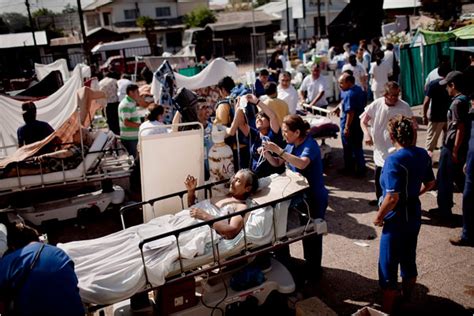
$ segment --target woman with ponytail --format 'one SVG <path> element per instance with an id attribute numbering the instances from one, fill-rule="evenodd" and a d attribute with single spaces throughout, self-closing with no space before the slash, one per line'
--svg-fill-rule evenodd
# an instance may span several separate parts
<path id="1" fill-rule="evenodd" d="M 288 145 L 284 149 L 272 142 L 264 143 L 264 147 L 265 157 L 270 164 L 275 167 L 280 166 L 287 162 L 287 167 L 293 171 L 301 173 L 308 181 L 310 188 L 309 192 L 306 197 L 309 206 L 310 216 L 314 219 L 319 218 L 324 219 L 325 214 L 328 202 L 328 192 L 324 185 L 321 155 L 319 146 L 315 140 L 307 133 L 310 127 L 309 123 L 305 121 L 298 115 L 288 115 L 284 118 L 282 126 L 282 133 Z M 322 244 L 322 234 L 303 239 L 304 256 L 306 261 L 305 266 L 308 279 L 317 279 L 321 274 Z"/>
<path id="2" fill-rule="evenodd" d="M 388 122 L 388 132 L 396 150 L 385 161 L 380 180 L 383 192 L 383 200 L 373 222 L 375 226 L 384 226 L 380 237 L 379 270 L 379 283 L 383 291 L 383 301 L 382 308 L 384 312 L 391 314 L 396 300 L 400 293 L 397 288 L 398 266 L 400 265 L 402 280 L 402 294 L 405 299 L 409 299 L 412 290 L 416 282 L 417 273 L 416 260 L 416 253 L 417 239 L 421 224 L 421 205 L 419 196 L 434 187 L 435 181 L 430 158 L 426 150 L 415 146 L 416 140 L 416 131 L 413 126 L 412 119 L 398 114 Z"/>

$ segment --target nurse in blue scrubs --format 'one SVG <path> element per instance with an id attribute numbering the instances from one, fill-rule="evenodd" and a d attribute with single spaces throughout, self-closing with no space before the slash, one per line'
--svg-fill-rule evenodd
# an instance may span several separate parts
<path id="1" fill-rule="evenodd" d="M 416 252 L 417 240 L 421 224 L 421 205 L 419 196 L 434 187 L 435 181 L 430 158 L 426 150 L 415 146 L 416 140 L 416 132 L 410 118 L 399 115 L 389 120 L 388 131 L 396 151 L 386 159 L 381 176 L 381 186 L 383 190 L 383 200 L 373 222 L 377 226 L 383 226 L 380 242 L 379 265 L 379 283 L 383 291 L 383 301 L 382 308 L 384 312 L 391 313 L 396 299 L 399 294 L 397 287 L 398 266 L 400 266 L 402 281 L 402 293 L 405 298 L 409 298 L 411 292 L 416 282 L 417 273 L 416 260 Z"/>
<path id="2" fill-rule="evenodd" d="M 276 167 L 287 163 L 287 167 L 293 171 L 300 173 L 307 179 L 310 187 L 309 193 L 306 198 L 310 209 L 310 216 L 315 219 L 318 218 L 324 219 L 325 214 L 328 203 L 328 192 L 324 185 L 323 176 L 323 169 L 320 149 L 318 144 L 307 132 L 311 126 L 298 115 L 289 115 L 284 118 L 282 126 L 282 134 L 288 145 L 283 149 L 273 142 L 264 143 L 265 157 L 270 164 Z M 321 273 L 322 245 L 322 235 L 318 235 L 303 239 L 304 256 L 306 261 L 307 275 L 308 279 L 317 279 Z M 275 153 L 277 156 L 270 154 Z"/>

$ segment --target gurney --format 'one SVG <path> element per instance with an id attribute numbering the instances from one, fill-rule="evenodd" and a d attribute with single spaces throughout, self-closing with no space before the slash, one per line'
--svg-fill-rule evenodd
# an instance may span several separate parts
<path id="1" fill-rule="evenodd" d="M 121 151 L 116 149 L 115 135 L 112 133 L 105 133 L 101 131 L 96 131 L 94 137 L 94 141 L 88 152 L 84 155 L 84 159 L 76 168 L 68 170 L 63 167 L 61 171 L 45 173 L 45 169 L 40 163 L 37 175 L 22 175 L 20 167 L 16 167 L 15 176 L 6 178 L 0 179 L 0 192 L 6 193 L 14 191 L 23 190 L 40 187 L 42 188 L 57 185 L 89 181 L 98 181 L 106 179 L 129 176 L 133 162 L 127 155 L 125 150 Z"/>
<path id="2" fill-rule="evenodd" d="M 304 120 L 308 121 L 311 127 L 309 134 L 315 139 L 321 141 L 320 147 L 321 151 L 321 156 L 323 159 L 328 158 L 328 156 L 331 151 L 331 147 L 325 143 L 326 139 L 331 138 L 337 138 L 340 130 L 339 126 L 326 116 L 315 115 L 313 114 L 309 114 L 303 117 Z M 325 113 L 329 113 L 329 111 L 322 108 L 317 108 Z"/>
<path id="3" fill-rule="evenodd" d="M 232 263 L 241 262 L 258 254 L 266 252 L 315 234 L 326 233 L 327 229 L 324 221 L 320 219 L 311 219 L 305 209 L 307 221 L 304 225 L 287 230 L 287 216 L 289 203 L 292 198 L 303 193 L 308 187 L 306 179 L 300 175 L 289 171 L 282 175 L 272 175 L 269 179 L 269 186 L 261 189 L 251 198 L 249 206 L 246 210 L 218 217 L 210 221 L 204 222 L 184 217 L 184 210 L 174 215 L 167 215 L 156 218 L 145 224 L 134 226 L 108 236 L 92 240 L 81 241 L 57 245 L 69 255 L 74 262 L 81 296 L 84 302 L 94 305 L 91 309 L 96 310 L 108 304 L 112 304 L 128 298 L 137 293 L 148 291 L 196 277 L 209 274 L 212 270 L 221 270 Z M 211 228 L 213 223 L 239 215 L 245 216 L 249 214 L 243 230 L 232 240 L 224 240 Z M 179 196 L 183 202 L 186 191 L 169 195 L 123 207 L 120 213 L 175 196 Z M 222 182 L 200 186 L 197 190 L 204 190 L 205 196 L 212 194 L 212 186 Z M 290 292 L 295 288 L 290 286 L 285 289 Z"/>

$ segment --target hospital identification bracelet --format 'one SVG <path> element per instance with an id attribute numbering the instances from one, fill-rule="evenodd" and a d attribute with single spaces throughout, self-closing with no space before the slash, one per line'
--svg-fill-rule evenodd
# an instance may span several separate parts
<path id="1" fill-rule="evenodd" d="M 283 148 L 282 150 L 278 156 L 279 156 L 279 157 L 284 159 L 283 156 L 285 152 L 285 151 Z"/>

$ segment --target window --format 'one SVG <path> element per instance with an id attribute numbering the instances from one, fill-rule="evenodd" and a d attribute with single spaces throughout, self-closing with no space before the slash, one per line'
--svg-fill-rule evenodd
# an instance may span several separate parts
<path id="1" fill-rule="evenodd" d="M 104 12 L 103 14 L 103 18 L 104 26 L 109 26 L 111 25 L 110 20 L 110 16 L 112 15 L 108 12 Z"/>
<path id="2" fill-rule="evenodd" d="M 99 15 L 97 14 L 93 14 L 91 15 L 86 15 L 86 21 L 87 27 L 89 30 L 100 26 L 100 22 Z"/>
<path id="3" fill-rule="evenodd" d="M 171 16 L 171 11 L 170 7 L 157 7 L 155 11 L 156 11 L 156 17 L 167 17 Z"/>
<path id="4" fill-rule="evenodd" d="M 127 10 L 124 10 L 124 15 L 126 20 L 132 20 L 137 19 L 138 15 L 137 14 L 137 10 L 135 9 L 131 9 Z"/>

